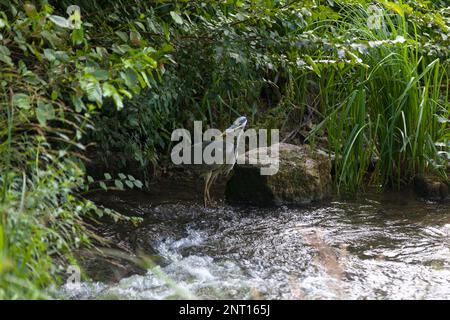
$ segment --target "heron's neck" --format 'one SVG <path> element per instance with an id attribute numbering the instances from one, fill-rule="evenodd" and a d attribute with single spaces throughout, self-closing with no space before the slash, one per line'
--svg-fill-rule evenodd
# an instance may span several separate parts
<path id="1" fill-rule="evenodd" d="M 242 133 L 242 131 L 241 129 L 237 136 L 236 141 L 236 145 L 234 147 L 235 158 L 237 159 L 238 155 L 239 145 Z"/>

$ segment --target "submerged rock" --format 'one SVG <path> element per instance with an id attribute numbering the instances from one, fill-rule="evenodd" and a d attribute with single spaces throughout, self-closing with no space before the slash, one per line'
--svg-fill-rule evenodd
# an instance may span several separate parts
<path id="1" fill-rule="evenodd" d="M 225 190 L 227 201 L 231 202 L 248 203 L 265 205 L 278 204 L 304 204 L 324 199 L 330 195 L 332 183 L 331 176 L 331 162 L 328 156 L 321 152 L 313 150 L 308 146 L 301 146 L 279 143 L 279 157 L 269 157 L 263 160 L 265 155 L 270 154 L 270 148 L 260 148 L 249 151 L 244 156 L 246 160 L 245 164 L 236 164 L 231 178 L 228 182 Z M 279 165 L 279 171 L 273 175 L 261 175 L 260 169 L 272 164 Z M 258 164 L 249 164 L 251 158 L 258 159 Z"/>

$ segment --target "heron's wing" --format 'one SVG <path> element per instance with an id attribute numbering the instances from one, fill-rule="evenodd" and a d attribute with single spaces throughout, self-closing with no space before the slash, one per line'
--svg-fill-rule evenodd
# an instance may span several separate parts
<path id="1" fill-rule="evenodd" d="M 215 171 L 226 166 L 231 165 L 235 162 L 235 147 L 233 143 L 228 142 L 225 140 L 214 140 L 212 141 L 204 141 L 187 147 L 190 153 L 189 159 L 189 163 L 180 164 L 185 168 L 200 173 L 211 171 Z M 200 159 L 200 163 L 195 163 L 195 152 L 200 154 L 196 157 Z M 184 148 L 179 156 L 183 157 Z"/>

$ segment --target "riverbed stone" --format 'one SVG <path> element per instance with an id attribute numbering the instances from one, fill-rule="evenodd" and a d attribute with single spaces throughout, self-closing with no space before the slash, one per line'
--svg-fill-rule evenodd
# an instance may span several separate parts
<path id="1" fill-rule="evenodd" d="M 236 164 L 231 177 L 227 183 L 225 193 L 227 201 L 234 203 L 247 203 L 260 205 L 303 204 L 322 200 L 330 196 L 332 186 L 331 173 L 331 161 L 325 153 L 317 151 L 306 145 L 296 145 L 279 143 L 279 159 L 270 155 L 271 148 L 259 148 L 249 151 L 244 156 L 246 164 Z M 271 165 L 279 165 L 279 171 L 273 175 L 260 175 L 261 168 Z M 257 159 L 257 164 L 250 164 L 250 159 Z M 269 153 L 269 157 L 264 158 Z"/>

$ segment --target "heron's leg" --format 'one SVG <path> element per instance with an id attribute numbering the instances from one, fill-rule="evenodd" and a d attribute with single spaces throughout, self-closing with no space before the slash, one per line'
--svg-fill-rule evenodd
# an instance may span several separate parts
<path id="1" fill-rule="evenodd" d="M 208 199 L 211 204 L 212 200 L 209 192 L 212 185 L 216 179 L 216 178 L 218 174 L 216 173 L 212 173 L 212 175 L 210 179 L 209 178 L 208 188 L 207 186 L 207 191 Z"/>
<path id="2" fill-rule="evenodd" d="M 213 172 L 211 178 L 210 180 L 209 178 L 208 189 L 208 198 L 210 203 L 213 203 L 213 201 L 209 193 L 209 190 L 210 192 L 212 186 L 216 180 L 216 179 L 219 174 L 219 172 Z"/>
<path id="3" fill-rule="evenodd" d="M 210 171 L 206 173 L 205 176 L 204 193 L 203 192 L 204 198 L 204 205 L 206 208 L 207 204 L 207 200 L 209 200 L 209 196 L 208 189 L 209 180 L 211 179 L 212 172 Z"/>

